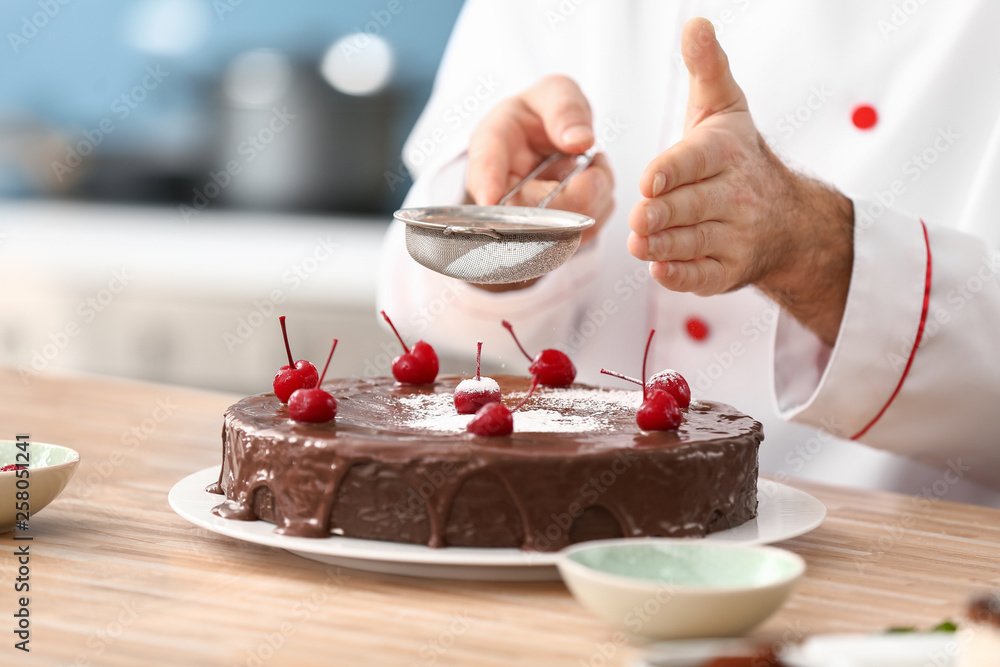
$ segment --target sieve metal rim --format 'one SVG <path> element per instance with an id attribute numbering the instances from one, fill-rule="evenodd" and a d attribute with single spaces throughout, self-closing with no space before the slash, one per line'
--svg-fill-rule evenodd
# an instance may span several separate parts
<path id="1" fill-rule="evenodd" d="M 498 239 L 508 235 L 568 235 L 578 234 L 595 224 L 595 219 L 582 214 L 554 209 L 520 206 L 506 206 L 454 205 L 448 206 L 406 208 L 395 211 L 393 218 L 407 225 L 438 231 L 445 235 L 460 234 L 482 234 Z"/>

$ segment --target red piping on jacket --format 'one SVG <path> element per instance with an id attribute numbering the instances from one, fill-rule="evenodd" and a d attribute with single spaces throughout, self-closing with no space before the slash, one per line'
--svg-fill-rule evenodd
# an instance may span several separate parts
<path id="1" fill-rule="evenodd" d="M 886 403 L 878 413 L 867 425 L 849 439 L 856 440 L 862 437 L 883 415 L 899 393 L 907 376 L 922 338 L 929 310 L 929 302 L 932 280 L 932 259 L 928 233 L 925 223 L 921 220 L 927 253 L 925 289 L 921 317 L 914 342 L 908 359 L 898 384 Z"/>

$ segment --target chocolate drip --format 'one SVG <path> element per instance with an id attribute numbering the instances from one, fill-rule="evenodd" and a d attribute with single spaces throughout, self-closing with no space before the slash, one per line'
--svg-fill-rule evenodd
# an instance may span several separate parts
<path id="1" fill-rule="evenodd" d="M 289 420 L 286 408 L 271 393 L 250 397 L 228 408 L 223 429 L 223 463 L 217 488 L 228 499 L 212 511 L 226 519 L 275 521 L 281 534 L 323 538 L 333 532 L 353 537 L 425 543 L 434 548 L 453 544 L 484 547 L 519 545 L 528 550 L 555 551 L 581 539 L 611 536 L 699 536 L 743 523 L 756 515 L 757 449 L 763 437 L 761 424 L 723 404 L 703 402 L 690 406 L 678 431 L 645 434 L 637 429 L 634 410 L 609 402 L 605 416 L 613 426 L 612 432 L 530 433 L 517 431 L 508 437 L 490 438 L 435 432 L 409 426 L 401 398 L 424 393 L 450 393 L 462 378 L 451 376 L 422 387 L 400 387 L 390 378 L 335 381 L 324 386 L 339 399 L 337 423 L 303 424 Z M 499 377 L 504 396 L 528 389 L 527 378 Z M 254 502 L 260 488 L 273 495 L 273 506 Z M 543 390 L 531 407 L 544 407 L 547 393 L 560 390 Z M 461 492 L 470 483 L 488 497 Z M 512 524 L 520 523 L 521 538 L 511 538 Z M 577 385 L 575 389 L 600 390 Z"/>
<path id="2" fill-rule="evenodd" d="M 219 479 L 215 482 L 207 486 L 205 490 L 206 492 L 220 495 L 224 494 L 222 483 L 223 468 L 221 465 L 220 468 Z M 226 451 L 226 441 L 227 429 L 224 423 L 222 430 L 223 451 Z"/>

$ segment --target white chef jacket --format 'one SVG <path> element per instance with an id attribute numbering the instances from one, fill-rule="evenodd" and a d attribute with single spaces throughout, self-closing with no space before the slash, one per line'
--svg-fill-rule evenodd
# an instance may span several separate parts
<path id="1" fill-rule="evenodd" d="M 760 468 L 780 479 L 793 476 L 1000 505 L 1000 258 L 1000 39 L 1000 3 L 990 0 L 850 0 L 838 2 L 603 0 L 470 0 L 460 15 L 426 108 L 405 145 L 404 159 L 415 180 L 405 206 L 444 205 L 463 201 L 468 137 L 489 108 L 553 72 L 574 77 L 592 105 L 595 133 L 615 172 L 617 208 L 596 241 L 528 289 L 495 295 L 431 272 L 407 257 L 401 223 L 394 223 L 384 242 L 379 302 L 411 337 L 423 338 L 440 349 L 472 355 L 477 338 L 486 340 L 485 353 L 516 374 L 528 365 L 498 322 L 508 318 L 531 354 L 546 347 L 561 347 L 576 362 L 579 381 L 624 386 L 598 372 L 602 366 L 637 376 L 648 329 L 657 329 L 649 367 L 679 369 L 697 396 L 727 402 L 760 420 L 766 429 Z M 758 128 L 778 155 L 800 171 L 829 183 L 853 198 L 855 210 L 855 258 L 845 313 L 837 341 L 831 349 L 753 288 L 706 298 L 666 290 L 649 278 L 648 267 L 626 251 L 627 214 L 638 198 L 638 179 L 650 159 L 681 139 L 689 79 L 679 52 L 684 21 L 699 15 L 712 20 Z"/>

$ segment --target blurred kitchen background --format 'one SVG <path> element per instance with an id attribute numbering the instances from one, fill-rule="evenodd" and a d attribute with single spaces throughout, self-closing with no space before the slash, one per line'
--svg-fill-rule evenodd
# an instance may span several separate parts
<path id="1" fill-rule="evenodd" d="M 411 182 L 400 158 L 403 141 L 425 102 L 461 0 L 304 0 L 264 3 L 245 0 L 109 0 L 95 4 L 63 0 L 29 0 L 0 4 L 0 26 L 6 43 L 0 46 L 0 362 L 17 366 L 25 383 L 54 369 L 104 373 L 246 393 L 265 391 L 284 356 L 277 316 L 286 313 L 294 357 L 322 361 L 334 336 L 343 342 L 330 370 L 336 375 L 386 374 L 398 346 L 379 324 L 373 307 L 380 238 Z"/>

